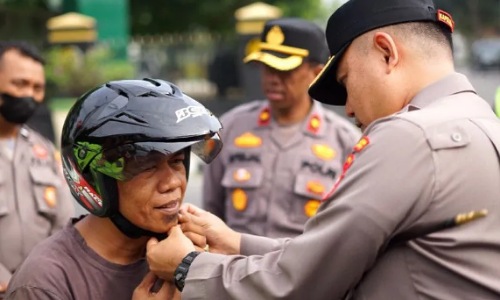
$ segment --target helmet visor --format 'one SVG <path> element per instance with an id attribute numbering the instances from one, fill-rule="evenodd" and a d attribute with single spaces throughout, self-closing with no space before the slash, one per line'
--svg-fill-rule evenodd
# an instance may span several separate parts
<path id="1" fill-rule="evenodd" d="M 185 150 L 190 150 L 206 163 L 210 163 L 218 154 L 223 146 L 218 134 L 212 136 L 208 135 L 203 140 L 187 141 L 159 142 L 139 142 L 121 145 L 114 148 L 105 150 L 91 162 L 91 169 L 102 173 L 118 180 L 124 181 L 132 179 L 135 176 L 158 165 L 167 156 Z"/>

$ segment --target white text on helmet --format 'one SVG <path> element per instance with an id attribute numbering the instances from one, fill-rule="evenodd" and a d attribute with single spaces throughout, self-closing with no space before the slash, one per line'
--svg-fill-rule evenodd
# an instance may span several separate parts
<path id="1" fill-rule="evenodd" d="M 190 117 L 197 117 L 206 114 L 208 115 L 208 111 L 203 107 L 199 106 L 188 106 L 188 107 L 178 110 L 175 112 L 177 117 L 177 122 L 175 123 L 178 123 Z"/>

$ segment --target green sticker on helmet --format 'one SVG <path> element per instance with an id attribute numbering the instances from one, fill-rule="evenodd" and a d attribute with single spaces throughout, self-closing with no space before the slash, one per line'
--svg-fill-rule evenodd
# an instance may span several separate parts
<path id="1" fill-rule="evenodd" d="M 73 151 L 78 164 L 81 170 L 85 169 L 89 164 L 91 169 L 109 176 L 118 180 L 125 180 L 125 176 L 123 175 L 124 165 L 124 158 L 122 157 L 118 158 L 111 162 L 107 160 L 103 157 L 102 148 L 100 145 L 94 144 L 87 142 L 77 142 L 76 146 Z"/>

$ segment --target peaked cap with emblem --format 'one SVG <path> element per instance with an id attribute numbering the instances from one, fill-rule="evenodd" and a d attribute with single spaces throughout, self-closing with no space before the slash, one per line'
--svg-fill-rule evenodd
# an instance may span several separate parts
<path id="1" fill-rule="evenodd" d="M 272 68 L 282 71 L 290 71 L 300 66 L 305 59 L 315 62 L 325 64 L 328 58 L 328 50 L 324 32 L 319 26 L 312 22 L 296 18 L 282 18 L 268 21 L 265 25 L 261 35 L 257 50 L 251 53 L 244 58 L 244 62 L 258 61 L 263 63 Z"/>
<path id="2" fill-rule="evenodd" d="M 436 22 L 443 25 L 448 32 L 453 32 L 454 23 L 450 14 L 436 8 L 433 0 L 350 0 L 343 5 L 332 14 L 328 21 L 326 32 L 328 45 L 331 57 L 321 72 L 312 83 L 309 89 L 309 93 L 311 97 L 323 103 L 335 105 L 345 105 L 347 96 L 347 92 L 344 86 L 340 85 L 336 79 L 336 69 L 341 58 L 353 40 L 359 36 L 371 30 L 390 25 L 409 22 Z"/>

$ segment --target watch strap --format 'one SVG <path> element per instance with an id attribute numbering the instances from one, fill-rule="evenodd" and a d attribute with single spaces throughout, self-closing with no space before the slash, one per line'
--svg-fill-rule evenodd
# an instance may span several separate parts
<path id="1" fill-rule="evenodd" d="M 174 273 L 174 283 L 178 290 L 182 292 L 183 289 L 185 284 L 185 280 L 190 266 L 193 261 L 193 260 L 201 253 L 196 251 L 192 251 L 185 256 L 180 264 L 179 264 Z"/>

